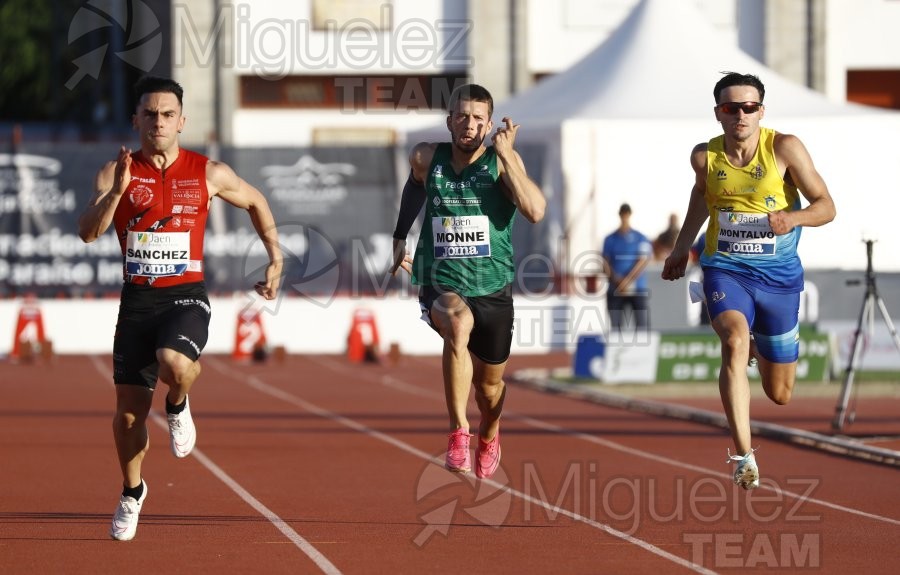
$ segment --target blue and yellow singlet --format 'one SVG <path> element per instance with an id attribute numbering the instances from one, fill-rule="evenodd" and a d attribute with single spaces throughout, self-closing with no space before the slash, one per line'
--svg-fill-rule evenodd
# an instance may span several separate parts
<path id="1" fill-rule="evenodd" d="M 801 209 L 800 196 L 796 187 L 786 182 L 778 169 L 774 152 L 775 130 L 768 128 L 760 128 L 760 138 L 755 156 L 745 167 L 739 168 L 732 165 L 725 154 L 724 135 L 710 139 L 707 152 L 707 184 L 705 197 L 710 219 L 706 234 L 705 249 L 700 259 L 701 266 L 733 271 L 757 280 L 775 291 L 795 292 L 803 289 L 803 269 L 796 251 L 802 228 L 796 227 L 786 234 L 775 236 L 768 221 L 768 213 L 781 210 L 790 211 Z"/>

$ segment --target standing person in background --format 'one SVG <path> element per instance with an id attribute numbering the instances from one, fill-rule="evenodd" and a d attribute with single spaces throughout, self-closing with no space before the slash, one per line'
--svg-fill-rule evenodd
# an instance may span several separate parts
<path id="1" fill-rule="evenodd" d="M 611 329 L 621 332 L 623 326 L 628 324 L 625 320 L 625 309 L 629 307 L 632 312 L 636 330 L 645 332 L 649 330 L 649 297 L 645 269 L 652 256 L 652 245 L 646 236 L 631 227 L 630 222 L 632 211 L 629 204 L 625 203 L 619 208 L 620 225 L 617 230 L 607 236 L 604 241 L 602 253 L 606 275 L 609 281 L 606 297 Z"/>
<path id="2" fill-rule="evenodd" d="M 135 535 L 140 512 L 149 491 L 141 473 L 143 459 L 149 448 L 147 420 L 158 378 L 169 387 L 165 401 L 172 453 L 180 459 L 189 455 L 197 440 L 187 395 L 201 372 L 199 357 L 206 343 L 211 311 L 204 281 L 203 252 L 205 226 L 210 204 L 215 197 L 246 211 L 270 258 L 263 281 L 256 283 L 256 292 L 266 299 L 275 299 L 283 266 L 274 218 L 263 195 L 226 165 L 179 147 L 179 136 L 186 122 L 182 112 L 183 87 L 172 80 L 147 76 L 135 85 L 136 108 L 132 120 L 141 140 L 137 153 L 122 147 L 117 159 L 100 168 L 95 180 L 95 194 L 79 219 L 79 236 L 86 242 L 95 241 L 113 224 L 122 249 L 124 280 L 113 347 L 113 372 L 117 400 L 113 432 L 124 483 L 109 535 L 116 540 L 131 540 Z"/>
<path id="3" fill-rule="evenodd" d="M 693 240 L 706 219 L 710 218 L 700 263 L 704 273 L 704 291 L 713 327 L 721 341 L 722 363 L 719 376 L 720 393 L 737 453 L 728 460 L 735 462 L 734 483 L 748 490 L 759 486 L 759 470 L 751 444 L 749 383 L 746 370 L 750 357 L 756 357 L 763 387 L 768 397 L 780 406 L 789 402 L 794 384 L 799 350 L 799 304 L 804 272 L 796 251 L 802 226 L 821 226 L 833 220 L 837 210 L 832 199 L 805 146 L 797 137 L 759 126 L 764 114 L 765 87 L 757 76 L 729 72 L 714 86 L 715 116 L 725 133 L 694 147 L 690 160 L 696 176 L 685 219 L 673 252 L 665 262 L 661 278 L 673 281 L 684 276 Z M 810 203 L 802 208 L 801 195 Z"/>
<path id="4" fill-rule="evenodd" d="M 674 213 L 670 215 L 667 228 L 659 234 L 653 243 L 653 252 L 655 260 L 664 260 L 671 252 L 674 246 L 680 228 L 678 215 Z"/>
<path id="5" fill-rule="evenodd" d="M 474 385 L 476 402 L 481 416 L 475 453 L 475 473 L 478 478 L 491 478 L 499 465 L 501 455 L 499 427 L 506 390 L 503 376 L 511 350 L 514 313 L 512 291 L 515 269 L 511 239 L 513 220 L 517 208 L 532 224 L 543 219 L 546 202 L 539 188 L 527 175 L 523 161 L 513 147 L 519 126 L 507 117 L 491 138 L 492 146 L 486 146 L 484 140 L 492 130 L 493 100 L 487 89 L 473 83 L 456 88 L 449 98 L 447 124 L 451 139 L 449 143 L 418 143 L 410 154 L 411 173 L 403 189 L 400 212 L 394 234 L 394 261 L 390 272 L 394 274 L 401 267 L 412 274 L 412 282 L 421 286 L 419 298 L 423 318 L 443 339 L 443 381 L 450 426 L 445 466 L 454 473 L 471 471 L 470 430 L 466 412 L 470 390 Z M 424 204 L 425 220 L 413 260 L 406 252 L 406 236 Z"/>

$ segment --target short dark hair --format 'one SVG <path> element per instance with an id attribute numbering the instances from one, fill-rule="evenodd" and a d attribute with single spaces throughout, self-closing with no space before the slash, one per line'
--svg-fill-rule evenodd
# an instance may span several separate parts
<path id="1" fill-rule="evenodd" d="M 718 104 L 721 91 L 732 86 L 750 86 L 757 89 L 760 96 L 759 100 L 762 104 L 765 94 L 765 88 L 762 82 L 756 75 L 748 74 L 743 74 L 735 72 L 723 72 L 724 76 L 716 83 L 713 92 L 715 103 Z"/>
<path id="2" fill-rule="evenodd" d="M 143 95 L 151 93 L 171 93 L 175 95 L 178 101 L 180 107 L 183 105 L 183 88 L 179 83 L 171 79 L 153 76 L 143 76 L 135 83 L 134 90 L 134 107 L 137 108 Z"/>
<path id="3" fill-rule="evenodd" d="M 619 211 L 619 215 L 630 214 L 632 213 L 632 209 L 628 203 L 623 203 L 620 207 Z"/>
<path id="4" fill-rule="evenodd" d="M 465 84 L 454 89 L 449 98 L 448 105 L 448 111 L 451 115 L 459 101 L 470 101 L 483 102 L 488 104 L 488 118 L 493 114 L 493 99 L 489 91 L 485 88 L 476 84 Z"/>

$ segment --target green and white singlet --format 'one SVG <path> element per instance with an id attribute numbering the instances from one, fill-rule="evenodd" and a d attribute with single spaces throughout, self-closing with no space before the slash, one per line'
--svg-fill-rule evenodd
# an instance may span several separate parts
<path id="1" fill-rule="evenodd" d="M 425 182 L 426 194 L 425 219 L 415 253 L 412 280 L 414 284 L 446 287 L 464 296 L 476 297 L 494 293 L 511 283 L 516 275 L 511 237 L 516 206 L 502 190 L 495 149 L 491 146 L 474 162 L 457 174 L 452 166 L 452 149 L 450 143 L 440 143 L 436 148 Z"/>

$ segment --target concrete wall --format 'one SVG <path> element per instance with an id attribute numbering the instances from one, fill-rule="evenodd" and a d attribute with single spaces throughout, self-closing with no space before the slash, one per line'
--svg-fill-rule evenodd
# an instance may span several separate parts
<path id="1" fill-rule="evenodd" d="M 440 354 L 441 340 L 419 317 L 417 298 L 407 293 L 377 298 L 335 298 L 326 305 L 299 298 L 287 298 L 263 312 L 263 326 L 270 346 L 282 345 L 290 353 L 343 353 L 354 311 L 368 308 L 374 313 L 382 347 L 386 350 L 391 343 L 397 342 L 405 354 Z M 606 333 L 608 324 L 603 296 L 576 291 L 571 297 L 555 296 L 516 296 L 516 321 L 513 353 L 542 353 L 561 350 L 573 351 L 579 333 Z M 45 330 L 58 353 L 110 353 L 118 307 L 117 299 L 100 300 L 40 300 Z M 818 321 L 839 320 L 856 322 L 865 296 L 865 285 L 846 286 L 846 281 L 864 279 L 863 272 L 828 271 L 807 272 L 807 280 L 815 284 L 818 295 Z M 687 281 L 665 282 L 659 278 L 659 264 L 654 263 L 648 272 L 651 294 L 651 323 L 655 330 L 682 330 L 689 326 L 688 314 L 700 304 L 688 304 Z M 250 301 L 245 295 L 238 295 L 233 298 L 213 298 L 209 343 L 207 353 L 232 353 L 234 346 L 238 315 Z M 893 320 L 900 323 L 900 273 L 876 275 L 876 284 Z M 0 356 L 11 350 L 20 300 L 0 300 Z M 883 324 L 880 314 L 876 314 L 876 323 Z"/>
<path id="2" fill-rule="evenodd" d="M 316 353 L 331 354 L 344 352 L 354 312 L 359 309 L 369 309 L 374 315 L 382 348 L 386 351 L 391 343 L 398 343 L 405 354 L 441 354 L 441 339 L 421 320 L 417 298 L 410 296 L 390 296 L 381 299 L 367 298 L 336 298 L 326 306 L 301 298 L 284 299 L 261 315 L 263 326 L 269 346 L 284 346 L 289 353 Z M 513 351 L 527 353 L 544 353 L 552 350 L 573 349 L 578 333 L 606 331 L 607 323 L 605 309 L 599 296 L 584 297 L 521 297 L 517 299 Z M 39 300 L 45 332 L 57 353 L 111 353 L 118 306 L 117 299 L 101 300 Z M 206 353 L 231 353 L 234 349 L 238 317 L 250 300 L 243 296 L 232 298 L 211 298 L 212 316 Z M 21 300 L 0 300 L 0 354 L 8 354 L 11 349 Z"/>

